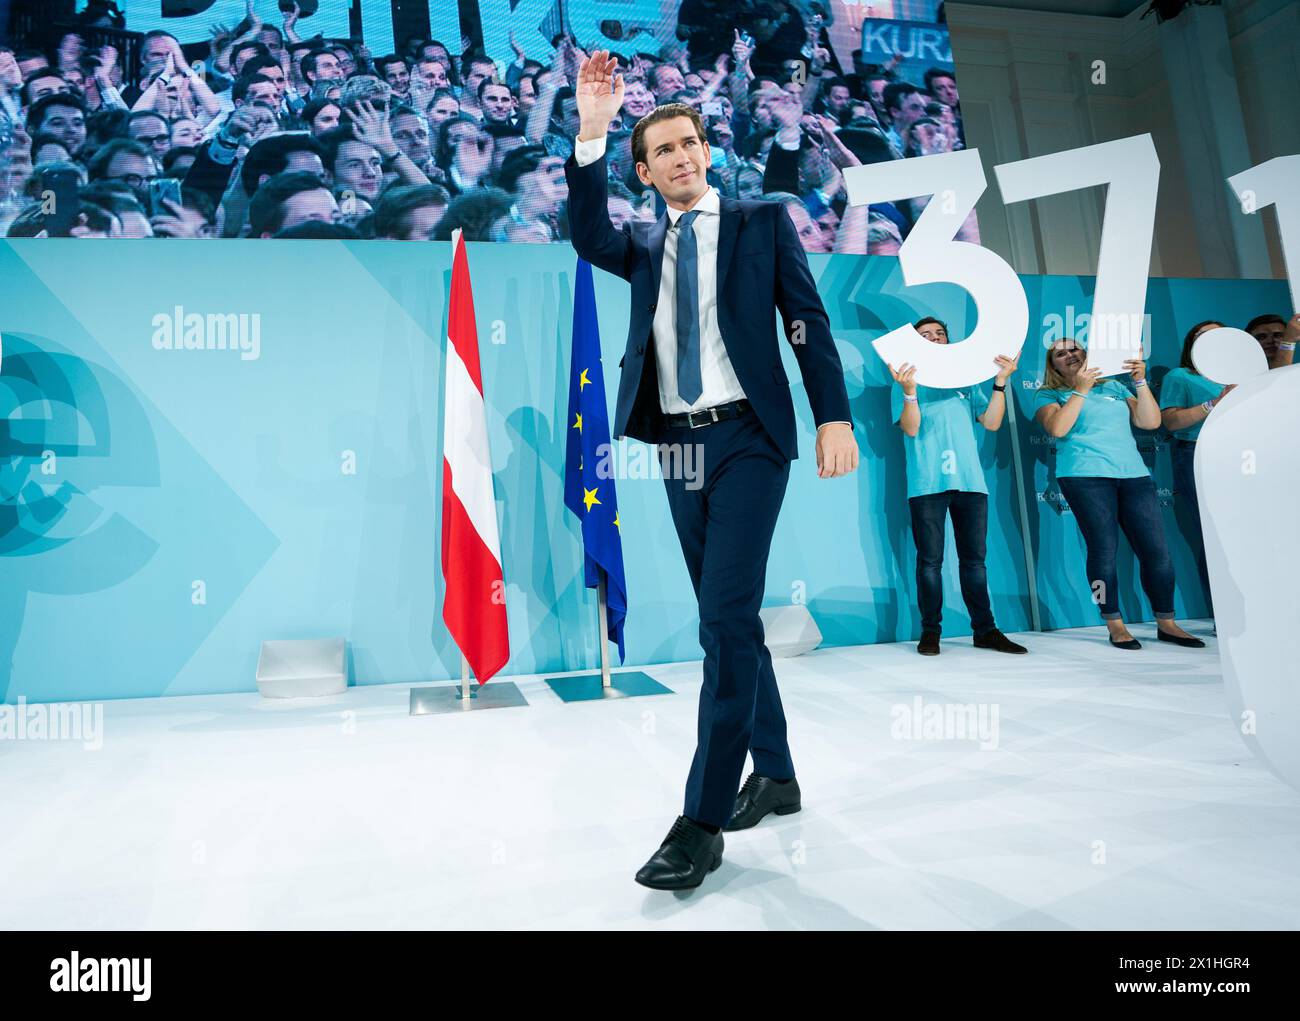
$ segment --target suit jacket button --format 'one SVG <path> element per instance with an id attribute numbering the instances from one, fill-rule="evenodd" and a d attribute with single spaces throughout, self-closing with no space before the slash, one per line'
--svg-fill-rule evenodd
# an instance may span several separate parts
<path id="1" fill-rule="evenodd" d="M 656 303 L 653 303 L 648 306 L 648 311 L 652 313 L 656 310 Z"/>
<path id="2" fill-rule="evenodd" d="M 639 355 L 643 354 L 645 346 L 641 345 L 636 348 L 636 353 Z"/>

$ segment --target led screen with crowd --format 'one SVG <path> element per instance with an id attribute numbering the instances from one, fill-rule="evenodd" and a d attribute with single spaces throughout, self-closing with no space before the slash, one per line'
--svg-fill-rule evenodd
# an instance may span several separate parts
<path id="1" fill-rule="evenodd" d="M 567 240 L 565 164 L 579 126 L 572 87 L 586 52 L 607 48 L 620 57 L 626 100 L 608 135 L 609 211 L 614 224 L 659 218 L 663 202 L 638 179 L 629 149 L 633 124 L 658 104 L 683 101 L 700 111 L 711 152 L 710 182 L 727 196 L 785 201 L 808 251 L 895 254 L 926 199 L 848 207 L 842 172 L 846 167 L 950 151 L 964 146 L 960 101 L 941 4 L 923 0 L 862 4 L 854 0 L 632 0 L 622 3 L 575 0 L 555 4 L 431 3 L 416 24 L 395 22 L 391 0 L 254 0 L 52 0 L 38 4 L 11 0 L 0 53 L 0 231 L 12 237 L 321 238 L 446 239 L 459 226 L 468 240 L 546 243 Z M 957 237 L 979 241 L 973 216 Z"/>

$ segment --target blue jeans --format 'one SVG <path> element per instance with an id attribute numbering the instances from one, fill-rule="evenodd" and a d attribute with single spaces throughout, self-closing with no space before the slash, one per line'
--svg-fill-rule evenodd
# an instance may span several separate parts
<path id="1" fill-rule="evenodd" d="M 1186 538 L 1194 553 L 1207 607 L 1212 617 L 1213 609 L 1194 472 L 1194 459 L 1196 442 L 1175 439 L 1171 447 L 1175 492 L 1177 497 L 1187 504 L 1191 526 Z"/>
<path id="2" fill-rule="evenodd" d="M 923 631 L 940 631 L 943 599 L 942 565 L 943 561 L 946 517 L 951 514 L 958 558 L 961 591 L 970 616 L 973 634 L 979 635 L 995 629 L 988 593 L 985 562 L 986 556 L 987 494 L 950 490 L 945 492 L 909 498 L 913 534 L 917 551 L 916 570 L 918 600 Z"/>
<path id="3" fill-rule="evenodd" d="M 1174 619 L 1174 576 L 1153 480 L 1149 475 L 1140 478 L 1066 477 L 1058 479 L 1060 489 L 1073 511 L 1087 545 L 1086 566 L 1089 582 L 1104 619 L 1120 619 L 1116 562 L 1119 528 L 1123 531 L 1139 561 L 1141 584 L 1151 603 L 1157 619 Z"/>

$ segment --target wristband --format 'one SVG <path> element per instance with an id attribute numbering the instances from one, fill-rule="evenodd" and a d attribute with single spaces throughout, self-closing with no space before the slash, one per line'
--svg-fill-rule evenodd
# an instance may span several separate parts
<path id="1" fill-rule="evenodd" d="M 1201 407 L 1206 411 L 1207 415 L 1212 412 L 1215 406 L 1212 401 L 1207 400 L 1207 401 L 1202 402 Z"/>
<path id="2" fill-rule="evenodd" d="M 1087 400 L 1087 394 L 1081 392 L 1076 390 L 1071 391 L 1071 396 L 1078 396 L 1083 399 Z"/>
<path id="3" fill-rule="evenodd" d="M 1000 385 L 995 383 L 992 388 L 994 392 L 1005 392 L 1006 388 L 1005 384 Z"/>
<path id="4" fill-rule="evenodd" d="M 915 395 L 909 395 L 904 392 L 903 398 L 905 402 L 918 403 L 918 397 Z"/>
<path id="5" fill-rule="evenodd" d="M 228 168 L 233 165 L 238 157 L 240 146 L 239 141 L 233 141 L 225 137 L 220 132 L 212 138 L 208 151 L 209 156 L 215 163 Z"/>
<path id="6" fill-rule="evenodd" d="M 1296 347 L 1296 342 L 1279 342 L 1277 346 L 1279 350 L 1288 351 L 1294 351 Z"/>
<path id="7" fill-rule="evenodd" d="M 1147 379 L 1141 379 L 1139 380 L 1135 380 L 1133 384 L 1134 388 L 1144 387 L 1148 385 Z"/>
<path id="8" fill-rule="evenodd" d="M 228 143 L 216 144 L 218 138 L 214 137 L 208 151 L 208 155 L 213 162 L 221 166 L 229 168 L 233 166 L 238 158 L 239 146 Z"/>

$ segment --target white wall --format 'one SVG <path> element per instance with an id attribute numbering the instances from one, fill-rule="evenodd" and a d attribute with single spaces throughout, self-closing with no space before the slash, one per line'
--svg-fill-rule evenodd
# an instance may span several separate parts
<path id="1" fill-rule="evenodd" d="M 980 148 L 986 166 L 1145 132 L 1152 134 L 1162 166 L 1151 272 L 1156 276 L 1203 276 L 1192 220 L 1195 213 L 1182 172 L 1183 160 L 1173 123 L 1173 98 L 1164 70 L 1154 17 L 1141 18 L 1144 5 L 1126 17 L 1111 18 L 950 3 L 946 8 L 957 68 L 968 145 Z M 1243 167 L 1280 155 L 1300 152 L 1300 5 L 1291 0 L 1227 0 L 1225 8 L 1250 154 Z M 977 208 L 983 243 L 1004 255 L 1020 273 L 1095 273 L 1103 197 L 1100 187 L 1004 208 L 991 173 L 990 188 Z M 1263 213 L 1273 274 L 1284 275 L 1272 211 Z M 1093 61 L 1105 61 L 1106 83 L 1092 84 Z"/>

